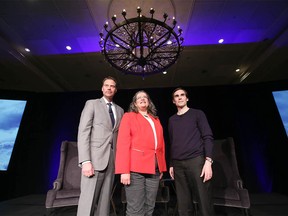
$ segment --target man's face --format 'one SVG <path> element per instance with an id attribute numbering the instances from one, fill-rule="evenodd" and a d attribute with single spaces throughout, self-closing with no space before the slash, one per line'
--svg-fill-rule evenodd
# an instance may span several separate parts
<path id="1" fill-rule="evenodd" d="M 173 97 L 173 102 L 177 107 L 181 107 L 181 108 L 187 105 L 188 97 L 187 99 L 186 95 L 185 91 L 184 91 L 180 89 L 181 90 L 176 90 L 178 91 L 174 92 Z"/>
<path id="2" fill-rule="evenodd" d="M 106 99 L 111 100 L 112 100 L 114 96 L 117 91 L 116 84 L 113 80 L 109 79 L 108 79 L 104 81 L 102 88 L 103 95 Z"/>

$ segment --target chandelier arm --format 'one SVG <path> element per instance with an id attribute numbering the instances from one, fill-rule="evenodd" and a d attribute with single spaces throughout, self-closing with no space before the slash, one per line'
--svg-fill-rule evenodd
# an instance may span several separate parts
<path id="1" fill-rule="evenodd" d="M 175 28 L 172 28 L 165 23 L 164 24 L 163 22 L 164 26 L 159 24 L 159 22 L 160 21 L 156 20 L 153 22 L 155 23 L 155 27 L 153 31 L 153 33 L 155 29 L 158 24 L 159 26 L 168 30 L 165 34 L 160 37 L 156 42 L 157 42 L 169 33 L 170 35 L 173 34 L 174 36 L 177 40 L 177 41 L 179 45 L 179 41 L 177 35 L 174 31 L 173 29 Z M 166 39 L 165 42 L 167 41 Z M 169 37 L 170 39 L 170 36 Z"/>
<path id="2" fill-rule="evenodd" d="M 154 33 L 157 26 L 156 22 L 152 22 L 154 23 L 154 26 L 152 30 L 150 35 L 149 36 L 150 39 L 152 37 L 153 39 L 152 34 L 153 33 Z M 151 20 L 153 21 L 154 20 L 152 16 Z"/>
<path id="3" fill-rule="evenodd" d="M 146 64 L 153 68 L 153 70 L 158 68 L 154 65 L 152 64 Z"/>
<path id="4" fill-rule="evenodd" d="M 153 42 L 152 46 L 153 44 L 157 44 L 157 42 L 161 40 L 163 38 L 169 33 L 171 32 L 168 32 L 166 33 L 159 38 L 158 37 L 157 41 Z M 156 46 L 156 49 L 160 47 L 161 45 L 167 41 L 167 38 L 165 41 L 160 43 L 160 44 Z M 169 38 L 170 38 L 170 37 L 169 36 Z"/>
<path id="5" fill-rule="evenodd" d="M 156 51 L 151 52 L 151 55 L 150 54 L 146 56 L 149 57 L 152 55 L 152 52 L 154 54 L 158 53 L 157 54 L 165 53 L 163 54 L 167 53 L 171 53 L 171 54 L 175 53 L 177 58 L 178 58 L 180 52 L 179 48 L 177 51 L 170 50 L 166 51 L 168 50 L 163 51 L 159 51 L 155 50 Z M 165 57 L 161 57 L 159 58 L 163 58 Z M 173 57 L 172 58 L 176 57 L 175 56 Z M 157 59 L 157 57 L 154 58 Z M 167 57 L 170 58 L 171 58 L 171 57 Z"/>
<path id="6" fill-rule="evenodd" d="M 151 66 L 153 68 L 153 72 L 150 72 L 150 74 L 154 74 L 164 71 L 169 67 L 166 66 L 161 64 L 162 67 L 160 68 L 155 65 L 151 64 L 148 65 Z"/>
<path id="7" fill-rule="evenodd" d="M 116 35 L 112 33 L 106 36 L 109 37 L 110 37 L 111 40 L 116 44 L 117 44 L 127 51 L 131 52 L 130 51 L 130 49 L 127 49 L 127 48 L 120 44 L 115 41 L 114 37 L 126 44 L 129 45 L 128 43 Z"/>
<path id="8" fill-rule="evenodd" d="M 156 65 L 155 65 L 151 63 L 150 64 L 148 60 L 147 65 L 148 65 L 154 68 L 157 68 Z M 166 67 L 162 64 L 160 63 L 162 62 L 157 62 L 156 61 L 157 65 L 161 65 L 162 67 L 162 68 Z M 154 62 L 154 61 L 153 60 L 153 62 Z"/>
<path id="9" fill-rule="evenodd" d="M 135 66 L 135 62 L 137 65 L 137 62 L 132 61 L 128 63 L 128 64 L 126 63 L 125 65 L 121 67 L 116 64 L 112 63 L 114 62 L 110 60 L 110 62 L 109 60 L 110 64 L 114 65 L 114 67 L 123 72 L 126 74 L 128 73 L 132 74 L 135 72 L 129 72 L 130 69 Z M 125 69 L 123 68 L 127 66 L 127 65 L 129 65 L 129 63 L 131 63 L 134 62 L 134 64 L 130 66 L 127 67 L 129 68 Z"/>
<path id="10" fill-rule="evenodd" d="M 127 60 L 127 58 L 113 58 L 112 60 L 114 61 L 115 60 Z M 134 62 L 130 60 L 129 62 Z"/>
<path id="11" fill-rule="evenodd" d="M 156 60 L 161 59 L 175 59 L 171 56 L 162 56 L 161 57 L 157 57 L 153 58 Z"/>
<path id="12" fill-rule="evenodd" d="M 155 44 L 169 34 L 169 35 L 168 39 L 166 39 L 158 45 L 153 50 L 157 49 L 166 42 L 168 41 L 171 36 L 171 34 L 174 36 L 177 41 L 178 46 L 179 45 L 179 41 L 176 34 L 173 34 L 173 29 L 169 27 L 169 28 L 167 27 L 166 29 L 170 30 L 168 31 L 159 38 L 158 37 L 157 41 L 153 42 L 152 46 L 153 45 Z"/>
<path id="13" fill-rule="evenodd" d="M 134 64 L 129 66 L 129 63 L 127 69 L 128 70 L 132 69 L 135 65 L 135 64 L 137 62 L 131 61 L 134 62 Z M 126 63 L 125 67 L 127 65 Z M 130 63 L 131 63 L 131 62 L 130 61 Z"/>
<path id="14" fill-rule="evenodd" d="M 165 53 L 179 53 L 178 49 L 177 51 L 171 50 L 167 50 L 169 51 L 156 51 L 153 53 L 160 53 L 158 54 Z"/>
<path id="15" fill-rule="evenodd" d="M 139 36 L 140 50 L 140 58 L 143 58 L 143 32 L 140 20 L 138 20 L 138 24 Z"/>
<path id="16" fill-rule="evenodd" d="M 157 49 L 159 49 L 166 41 L 167 43 L 167 39 L 163 41 L 154 47 L 151 46 L 151 50 L 149 54 L 146 56 L 148 57 L 152 55 L 152 54 L 156 52 L 157 54 Z M 168 32 L 166 33 L 156 41 L 151 45 L 155 44 L 163 38 L 169 33 L 171 34 L 171 32 Z M 169 36 L 168 38 L 170 38 Z"/>
<path id="17" fill-rule="evenodd" d="M 130 62 L 126 62 L 122 67 L 122 68 L 126 68 L 126 70 L 128 70 L 135 65 L 130 65 L 129 67 L 129 63 L 130 64 L 134 61 L 128 61 Z M 118 59 L 121 60 L 126 60 L 124 59 Z"/>
<path id="18" fill-rule="evenodd" d="M 165 60 L 169 59 L 173 60 L 171 61 L 172 63 L 174 59 L 174 61 L 176 61 L 174 57 L 158 57 L 154 58 L 154 59 L 155 60 L 151 61 L 157 63 L 157 65 L 161 65 L 163 69 L 164 67 L 165 69 L 165 64 L 164 66 L 161 62 L 161 60 L 165 59 L 163 60 L 167 59 Z M 147 64 L 147 66 L 149 62 L 150 62 L 148 59 Z M 160 61 L 155 61 L 158 60 Z M 150 64 L 151 66 L 151 63 Z"/>
<path id="19" fill-rule="evenodd" d="M 130 22 L 129 24 L 128 20 L 126 20 L 127 22 L 127 24 L 122 26 L 125 30 L 125 31 L 129 36 L 132 41 L 133 36 L 132 38 L 132 36 L 126 27 L 127 26 L 125 25 L 130 26 Z M 129 43 L 128 45 L 130 45 Z"/>
<path id="20" fill-rule="evenodd" d="M 126 54 L 127 56 L 129 54 L 134 56 L 134 58 L 138 58 L 132 53 L 131 53 L 130 49 L 129 51 L 128 49 L 129 53 L 125 52 L 111 53 L 108 54 L 107 51 L 105 55 L 108 56 L 114 56 Z M 126 60 L 128 58 L 124 59 L 120 59 L 122 60 Z"/>
<path id="21" fill-rule="evenodd" d="M 165 66 L 165 64 L 162 64 L 161 61 L 157 62 L 159 61 L 156 62 L 159 67 L 159 65 L 162 66 L 163 69 Z M 160 60 L 161 60 L 161 59 L 160 58 Z M 166 60 L 167 60 L 167 59 L 166 58 Z M 173 60 L 173 59 L 172 58 L 172 60 Z"/>
<path id="22" fill-rule="evenodd" d="M 112 52 L 108 53 L 107 52 L 107 56 L 113 56 L 126 54 L 126 55 L 129 53 L 125 52 L 124 52 L 110 53 Z"/>

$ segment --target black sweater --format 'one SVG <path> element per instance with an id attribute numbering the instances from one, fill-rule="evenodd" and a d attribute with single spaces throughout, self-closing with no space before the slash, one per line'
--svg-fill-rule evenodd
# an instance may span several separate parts
<path id="1" fill-rule="evenodd" d="M 190 108 L 187 112 L 181 115 L 175 114 L 169 118 L 169 128 L 168 126 L 170 141 L 170 150 L 171 160 L 184 160 L 196 157 L 201 155 L 212 158 L 213 138 L 213 134 L 210 127 L 208 122 L 206 116 L 203 111 L 196 109 Z"/>

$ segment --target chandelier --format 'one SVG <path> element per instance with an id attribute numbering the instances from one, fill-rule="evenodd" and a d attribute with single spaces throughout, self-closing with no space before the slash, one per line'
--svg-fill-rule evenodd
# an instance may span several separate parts
<path id="1" fill-rule="evenodd" d="M 143 77 L 154 74 L 164 72 L 168 68 L 175 63 L 179 55 L 183 48 L 182 44 L 184 40 L 181 36 L 182 30 L 178 25 L 178 34 L 174 30 L 177 22 L 173 16 L 171 27 L 166 23 L 168 16 L 165 12 L 163 16 L 164 22 L 153 18 L 155 10 L 151 7 L 150 11 L 151 17 L 149 18 L 142 15 L 140 6 L 137 10 L 138 15 L 134 18 L 126 19 L 126 13 L 127 15 L 125 8 L 122 12 L 124 21 L 116 24 L 116 14 L 112 18 L 114 25 L 109 31 L 108 28 L 108 22 L 105 23 L 104 28 L 107 33 L 105 37 L 103 33 L 100 33 L 100 40 L 99 44 L 106 59 L 113 67 L 125 74 L 139 75 Z"/>

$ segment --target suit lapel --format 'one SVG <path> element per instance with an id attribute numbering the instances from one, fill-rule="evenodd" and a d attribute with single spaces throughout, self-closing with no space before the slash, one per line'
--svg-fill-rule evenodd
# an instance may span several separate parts
<path id="1" fill-rule="evenodd" d="M 116 121 L 115 126 L 118 127 L 120 123 L 121 114 L 121 110 L 120 110 L 119 106 L 114 103 L 117 117 L 116 116 Z"/>
<path id="2" fill-rule="evenodd" d="M 112 124 L 108 110 L 105 100 L 104 101 L 103 96 L 100 100 L 101 108 L 102 106 L 105 117 L 107 120 L 107 125 L 111 127 L 112 127 Z"/>

